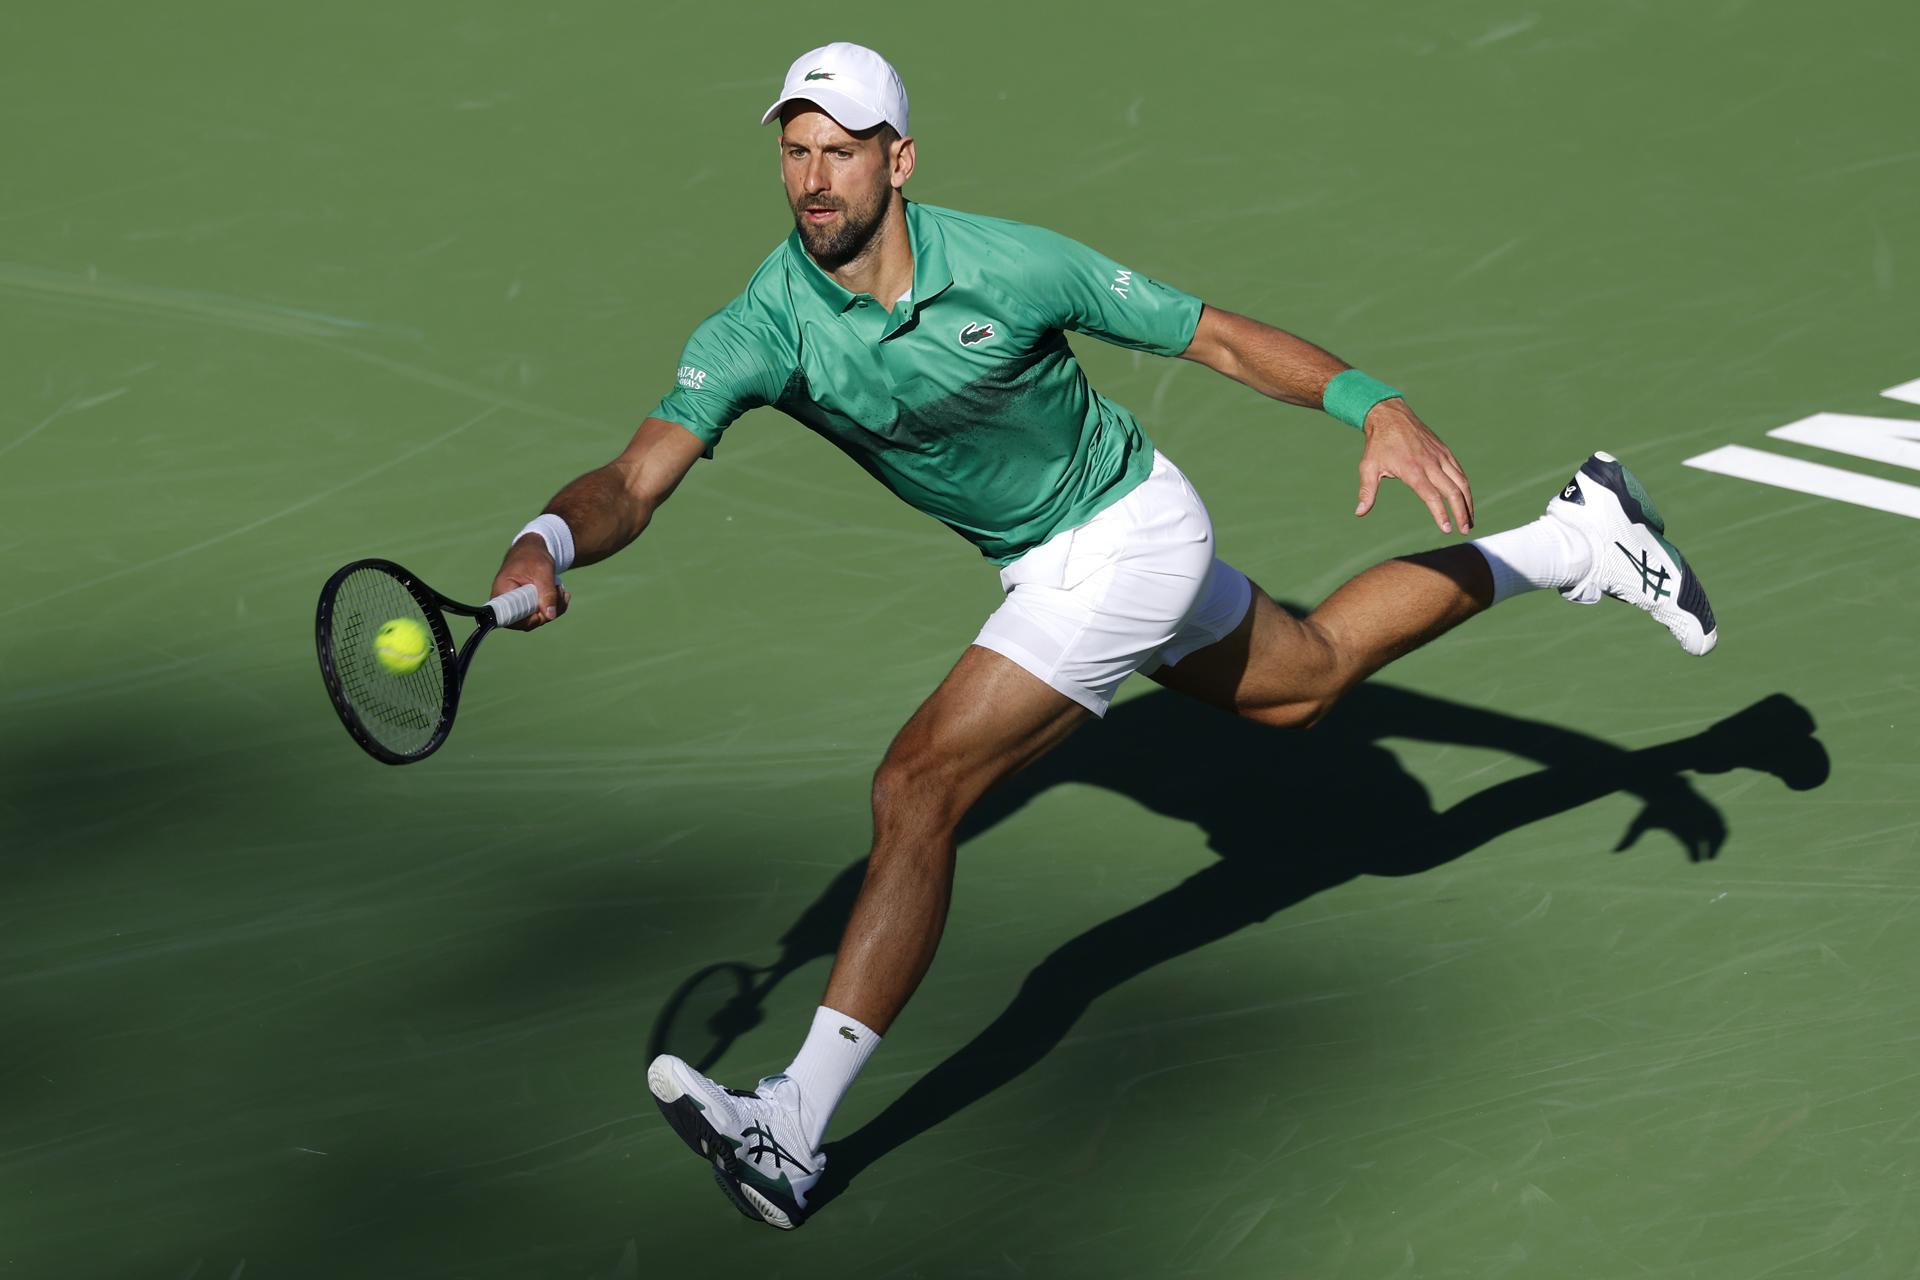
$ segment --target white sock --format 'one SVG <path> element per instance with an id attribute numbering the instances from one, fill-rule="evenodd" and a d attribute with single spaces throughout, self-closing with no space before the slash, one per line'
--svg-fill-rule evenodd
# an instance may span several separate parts
<path id="1" fill-rule="evenodd" d="M 836 1108 L 883 1037 L 855 1019 L 820 1005 L 802 1049 L 785 1072 L 800 1087 L 802 1127 L 813 1148 L 817 1150 Z"/>
<path id="2" fill-rule="evenodd" d="M 1471 543 L 1487 560 L 1494 580 L 1494 603 L 1499 603 L 1516 594 L 1530 589 L 1566 589 L 1582 581 L 1591 570 L 1591 552 L 1585 540 L 1557 520 L 1544 516 L 1527 525 L 1479 539 Z"/>

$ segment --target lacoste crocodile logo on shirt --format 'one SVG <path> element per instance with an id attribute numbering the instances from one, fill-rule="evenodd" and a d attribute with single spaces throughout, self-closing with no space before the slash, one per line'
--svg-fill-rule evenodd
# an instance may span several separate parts
<path id="1" fill-rule="evenodd" d="M 967 325 L 959 332 L 958 339 L 962 346 L 971 346 L 980 344 L 994 337 L 996 332 L 992 323 L 973 322 Z"/>

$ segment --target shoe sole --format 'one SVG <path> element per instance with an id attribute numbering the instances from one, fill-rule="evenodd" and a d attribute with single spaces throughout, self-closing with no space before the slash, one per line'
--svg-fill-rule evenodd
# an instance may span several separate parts
<path id="1" fill-rule="evenodd" d="M 737 1211 L 749 1219 L 785 1230 L 792 1230 L 800 1223 L 740 1179 L 737 1155 L 733 1147 L 705 1118 L 702 1110 L 682 1089 L 669 1069 L 656 1063 L 649 1068 L 648 1083 L 658 1109 L 674 1132 L 698 1156 L 708 1163 L 715 1183 Z"/>

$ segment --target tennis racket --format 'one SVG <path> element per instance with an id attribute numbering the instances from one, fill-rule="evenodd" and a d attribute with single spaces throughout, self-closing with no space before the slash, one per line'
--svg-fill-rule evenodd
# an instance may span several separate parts
<path id="1" fill-rule="evenodd" d="M 481 641 L 491 630 L 527 618 L 537 606 L 537 588 L 525 584 L 478 607 L 459 603 L 435 591 L 402 566 L 383 559 L 364 559 L 344 566 L 329 578 L 320 595 L 316 623 L 316 644 L 322 677 L 333 706 L 355 742 L 376 759 L 394 766 L 420 761 L 440 747 L 451 730 L 464 678 Z M 376 661 L 374 645 L 380 626 L 393 619 L 409 619 L 427 628 L 432 644 L 426 659 L 416 670 L 401 676 L 389 672 Z M 475 618 L 476 626 L 456 651 L 447 616 Z"/>

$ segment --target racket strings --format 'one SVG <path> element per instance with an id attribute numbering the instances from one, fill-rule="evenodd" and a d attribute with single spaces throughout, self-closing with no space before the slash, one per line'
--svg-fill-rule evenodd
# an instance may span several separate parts
<path id="1" fill-rule="evenodd" d="M 392 619 L 408 619 L 435 633 L 434 624 L 411 593 L 388 573 L 370 567 L 354 571 L 342 582 L 335 597 L 330 624 L 329 646 L 341 693 L 367 732 L 388 750 L 405 756 L 424 749 L 436 734 L 445 710 L 446 686 L 443 655 L 438 644 L 431 645 L 426 661 L 413 672 L 398 676 L 379 665 L 374 641 L 381 626 Z"/>

